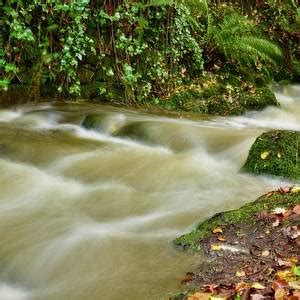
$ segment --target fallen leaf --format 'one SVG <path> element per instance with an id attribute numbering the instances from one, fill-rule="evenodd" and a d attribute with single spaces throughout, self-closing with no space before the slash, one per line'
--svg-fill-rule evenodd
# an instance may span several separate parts
<path id="1" fill-rule="evenodd" d="M 212 231 L 214 234 L 219 233 L 223 233 L 223 231 L 221 227 L 217 227 L 212 230 Z"/>
<path id="2" fill-rule="evenodd" d="M 268 257 L 270 253 L 270 251 L 268 250 L 264 250 L 264 252 L 263 250 L 261 255 L 264 257 Z"/>
<path id="3" fill-rule="evenodd" d="M 254 282 L 251 286 L 252 288 L 259 289 L 265 289 L 265 286 L 257 282 Z"/>
<path id="4" fill-rule="evenodd" d="M 242 281 L 238 283 L 237 283 L 235 288 L 237 293 L 238 293 L 244 290 L 250 289 L 250 284 L 243 281 Z"/>
<path id="5" fill-rule="evenodd" d="M 211 246 L 211 250 L 214 251 L 220 251 L 222 248 L 222 246 L 217 244 L 212 244 Z"/>
<path id="6" fill-rule="evenodd" d="M 296 193 L 300 192 L 300 186 L 293 186 L 291 190 L 291 193 Z"/>
<path id="7" fill-rule="evenodd" d="M 226 241 L 226 238 L 222 236 L 220 236 L 216 238 L 220 241 Z"/>
<path id="8" fill-rule="evenodd" d="M 291 190 L 292 189 L 288 186 L 284 187 L 280 187 L 278 190 L 279 193 L 284 194 L 289 193 Z"/>
<path id="9" fill-rule="evenodd" d="M 276 275 L 278 279 L 280 279 L 288 281 L 294 281 L 296 280 L 296 276 L 295 275 L 292 271 L 288 269 L 289 270 L 277 271 Z"/>
<path id="10" fill-rule="evenodd" d="M 278 290 L 279 289 L 289 288 L 289 285 L 287 281 L 286 280 L 278 279 L 276 280 L 274 280 L 272 284 L 272 287 L 274 291 Z"/>
<path id="11" fill-rule="evenodd" d="M 245 272 L 243 271 L 237 271 L 236 274 L 237 277 L 241 277 L 245 276 Z"/>
<path id="12" fill-rule="evenodd" d="M 290 267 L 292 266 L 292 263 L 289 261 L 283 260 L 280 258 L 279 257 L 277 261 L 279 266 L 283 266 Z"/>
<path id="13" fill-rule="evenodd" d="M 296 205 L 293 209 L 293 213 L 298 214 L 296 215 L 300 215 L 300 205 Z"/>
<path id="14" fill-rule="evenodd" d="M 295 290 L 300 290 L 300 281 L 292 281 L 288 283 L 291 288 Z"/>
<path id="15" fill-rule="evenodd" d="M 280 224 L 280 222 L 278 218 L 272 223 L 272 227 L 278 227 Z"/>
<path id="16" fill-rule="evenodd" d="M 292 271 L 296 276 L 300 276 L 300 266 L 294 266 L 292 269 Z"/>
<path id="17" fill-rule="evenodd" d="M 287 211 L 286 210 L 285 208 L 278 207 L 274 209 L 273 212 L 278 215 L 283 214 Z"/>
<path id="18" fill-rule="evenodd" d="M 284 289 L 279 289 L 275 291 L 275 295 L 274 295 L 276 300 L 283 300 L 286 294 L 286 290 Z"/>
<path id="19" fill-rule="evenodd" d="M 270 152 L 269 151 L 265 151 L 260 154 L 261 159 L 265 160 L 270 154 Z"/>
<path id="20" fill-rule="evenodd" d="M 187 272 L 185 276 L 181 281 L 181 283 L 185 284 L 186 283 L 187 283 L 193 279 L 194 275 L 193 273 L 189 272 L 188 273 Z"/>
<path id="21" fill-rule="evenodd" d="M 290 226 L 285 228 L 284 229 L 284 234 L 288 237 L 292 239 L 295 239 L 299 237 L 300 235 L 300 226 Z"/>

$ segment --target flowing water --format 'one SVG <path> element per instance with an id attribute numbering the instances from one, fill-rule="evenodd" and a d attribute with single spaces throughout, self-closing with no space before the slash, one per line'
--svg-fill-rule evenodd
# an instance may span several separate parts
<path id="1" fill-rule="evenodd" d="M 217 212 L 238 207 L 275 187 L 286 184 L 271 178 L 250 176 L 239 172 L 251 145 L 258 135 L 270 128 L 285 128 L 300 130 L 300 86 L 289 86 L 277 93 L 282 108 L 270 107 L 261 112 L 254 112 L 238 117 L 222 118 L 194 117 L 189 119 L 161 116 L 94 104 L 68 104 L 56 103 L 33 106 L 27 105 L 0 112 L 0 300 L 42 300 L 142 299 L 167 299 L 169 294 L 178 290 L 180 278 L 202 259 L 196 255 L 188 255 L 173 248 L 172 241 L 175 237 L 192 229 L 195 224 Z M 84 116 L 91 113 L 99 113 L 103 118 L 100 128 L 94 131 L 84 129 L 81 125 Z"/>

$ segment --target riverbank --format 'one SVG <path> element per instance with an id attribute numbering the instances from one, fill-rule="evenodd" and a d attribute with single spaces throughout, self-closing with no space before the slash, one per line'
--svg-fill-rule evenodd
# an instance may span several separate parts
<path id="1" fill-rule="evenodd" d="M 283 188 L 270 192 L 251 203 L 247 204 L 239 209 L 218 214 L 201 224 L 192 232 L 176 239 L 174 244 L 186 250 L 200 251 L 207 257 L 207 261 L 191 272 L 187 273 L 182 282 L 187 291 L 171 298 L 176 299 L 200 300 L 205 299 L 254 299 L 282 299 L 286 297 L 292 297 L 284 299 L 297 299 L 300 295 L 300 270 L 299 266 L 300 256 L 300 188 L 296 186 L 288 188 Z"/>
<path id="2" fill-rule="evenodd" d="M 12 105 L 21 104 L 32 102 L 38 103 L 45 101 L 52 101 L 56 99 L 63 99 L 66 101 L 74 101 L 83 100 L 98 103 L 109 104 L 137 108 L 148 109 L 154 111 L 162 110 L 172 112 L 180 112 L 227 116 L 228 115 L 240 115 L 248 111 L 255 110 L 261 110 L 269 106 L 280 106 L 270 86 L 264 86 L 258 87 L 249 82 L 244 82 L 241 77 L 235 76 L 228 74 L 219 74 L 207 73 L 205 77 L 191 84 L 180 86 L 171 93 L 164 97 L 156 98 L 151 98 L 147 101 L 141 102 L 127 102 L 125 95 L 121 92 L 116 91 L 109 99 L 104 95 L 100 96 L 97 92 L 99 83 L 93 82 L 82 86 L 82 97 L 72 97 L 66 94 L 64 98 L 53 86 L 45 86 L 41 89 L 37 89 L 33 86 L 16 84 L 10 86 L 7 91 L 0 91 L 0 105 L 8 107 Z"/>

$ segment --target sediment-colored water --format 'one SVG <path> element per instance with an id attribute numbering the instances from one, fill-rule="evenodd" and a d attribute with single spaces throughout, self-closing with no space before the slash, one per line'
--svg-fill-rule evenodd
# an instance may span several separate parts
<path id="1" fill-rule="evenodd" d="M 145 299 L 167 299 L 169 294 L 179 289 L 179 281 L 183 274 L 202 258 L 181 253 L 173 247 L 172 240 L 177 236 L 190 230 L 194 224 L 217 212 L 238 207 L 273 188 L 287 183 L 266 177 L 257 177 L 239 172 L 251 145 L 258 135 L 270 128 L 280 128 L 300 130 L 300 86 L 289 86 L 276 93 L 282 108 L 270 107 L 260 112 L 252 112 L 240 117 L 218 118 L 199 117 L 192 120 L 184 118 L 173 118 L 94 104 L 64 104 L 58 103 L 20 106 L 9 110 L 0 109 L 0 300 L 42 300 Z M 103 114 L 103 122 L 98 130 L 86 130 L 81 125 L 84 116 L 92 112 Z"/>

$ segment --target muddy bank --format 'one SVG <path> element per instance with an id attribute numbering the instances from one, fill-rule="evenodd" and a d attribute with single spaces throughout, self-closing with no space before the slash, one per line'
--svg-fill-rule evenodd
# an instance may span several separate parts
<path id="1" fill-rule="evenodd" d="M 300 187 L 290 187 L 271 192 L 237 210 L 221 213 L 202 223 L 192 232 L 175 239 L 175 245 L 186 250 L 201 251 L 207 258 L 207 262 L 187 273 L 182 282 L 186 292 L 180 294 L 171 299 L 209 299 L 215 295 L 224 299 L 232 299 L 237 296 L 241 299 L 279 299 L 278 294 L 282 295 L 282 299 L 300 299 L 283 297 L 299 297 L 300 283 L 299 278 L 300 244 Z"/>

